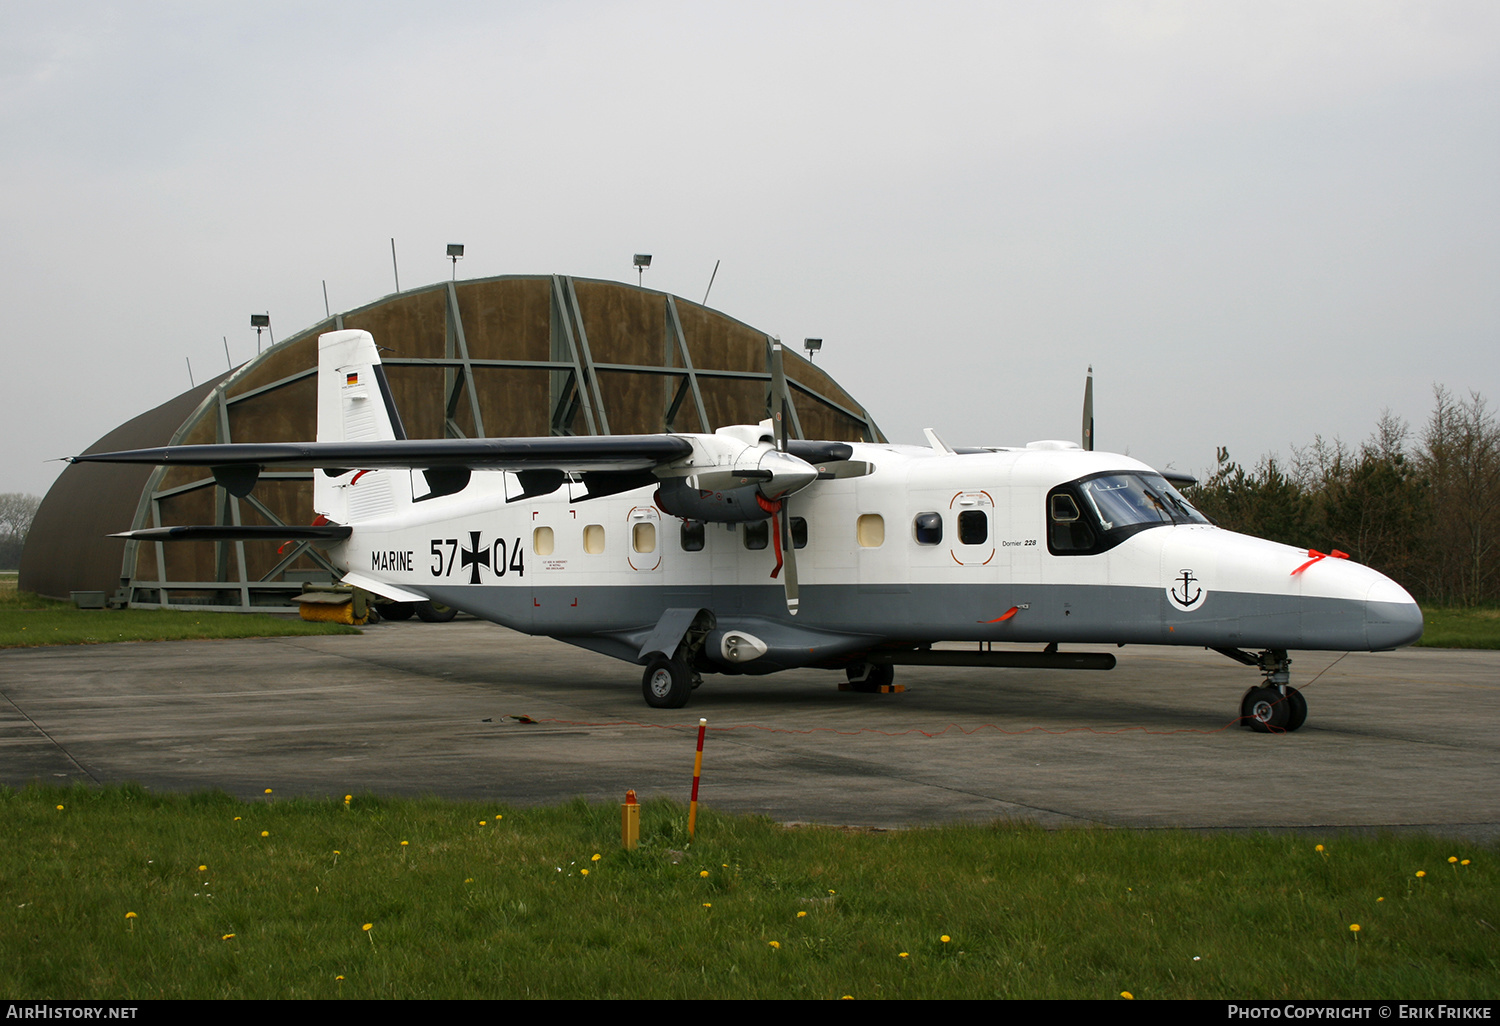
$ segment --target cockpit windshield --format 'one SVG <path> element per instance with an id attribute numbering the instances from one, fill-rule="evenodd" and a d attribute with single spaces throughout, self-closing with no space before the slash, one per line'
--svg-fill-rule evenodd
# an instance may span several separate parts
<path id="1" fill-rule="evenodd" d="M 1208 524 L 1207 519 L 1195 509 L 1164 479 L 1156 474 L 1108 474 L 1079 482 L 1078 486 L 1106 532 L 1122 527 L 1140 524 L 1175 523 Z"/>
<path id="2" fill-rule="evenodd" d="M 1049 493 L 1049 549 L 1056 554 L 1085 554 L 1101 552 L 1113 547 L 1137 532 L 1160 525 L 1206 525 L 1211 523 L 1161 476 L 1153 473 L 1121 472 L 1097 475 L 1058 486 Z"/>

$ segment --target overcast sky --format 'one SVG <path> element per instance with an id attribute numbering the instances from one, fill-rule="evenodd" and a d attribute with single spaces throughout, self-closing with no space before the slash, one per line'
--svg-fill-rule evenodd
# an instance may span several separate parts
<path id="1" fill-rule="evenodd" d="M 1421 429 L 1435 383 L 1500 402 L 1500 5 L 1492 2 L 1014 3 L 945 4 L 463 3 L 7 3 L 0 7 L 0 340 L 4 352 L 0 491 L 46 492 L 68 454 L 188 387 L 187 358 L 199 380 L 225 370 L 224 335 L 236 365 L 255 353 L 248 314 L 269 310 L 278 339 L 323 317 L 323 279 L 336 312 L 393 292 L 389 239 L 396 238 L 406 288 L 448 277 L 445 243 L 466 244 L 460 277 L 552 272 L 633 282 L 632 253 L 654 253 L 646 284 L 699 302 L 720 259 L 709 304 L 791 343 L 823 336 L 822 362 L 895 440 L 919 442 L 926 425 L 957 446 L 1077 437 L 1085 368 L 1095 366 L 1098 446 L 1185 471 L 1208 472 L 1220 443 L 1246 461 L 1324 436 L 1362 441 L 1385 408 Z"/>

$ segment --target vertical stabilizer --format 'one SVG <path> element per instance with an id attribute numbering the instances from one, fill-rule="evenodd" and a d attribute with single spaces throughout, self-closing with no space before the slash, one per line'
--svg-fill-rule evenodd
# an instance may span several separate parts
<path id="1" fill-rule="evenodd" d="M 343 330 L 319 336 L 319 369 L 317 441 L 371 441 L 401 439 L 406 437 L 392 399 L 372 336 L 363 330 Z"/>
<path id="2" fill-rule="evenodd" d="M 404 440 L 405 436 L 372 336 L 363 330 L 343 330 L 320 335 L 319 342 L 317 442 Z M 409 492 L 405 473 L 399 474 L 403 488 L 396 488 L 398 474 L 387 471 L 360 472 L 360 467 L 332 478 L 321 469 L 314 474 L 314 508 L 337 524 L 368 520 L 395 512 L 398 492 Z M 409 493 L 400 497 L 409 502 Z"/>

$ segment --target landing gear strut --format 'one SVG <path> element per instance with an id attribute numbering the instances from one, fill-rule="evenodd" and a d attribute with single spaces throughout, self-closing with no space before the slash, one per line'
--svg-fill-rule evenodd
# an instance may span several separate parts
<path id="1" fill-rule="evenodd" d="M 1308 710 L 1307 702 L 1301 693 L 1289 684 L 1289 669 L 1291 662 L 1285 650 L 1265 650 L 1255 657 L 1239 649 L 1214 649 L 1219 652 L 1246 665 L 1255 665 L 1261 672 L 1265 681 L 1260 685 L 1249 688 L 1242 698 L 1240 710 L 1241 726 L 1262 733 L 1279 733 L 1295 731 L 1305 723 Z"/>
<path id="2" fill-rule="evenodd" d="M 853 691 L 864 693 L 880 693 L 883 688 L 889 688 L 894 680 L 894 667 L 888 664 L 857 663 L 846 668 L 846 678 Z"/>

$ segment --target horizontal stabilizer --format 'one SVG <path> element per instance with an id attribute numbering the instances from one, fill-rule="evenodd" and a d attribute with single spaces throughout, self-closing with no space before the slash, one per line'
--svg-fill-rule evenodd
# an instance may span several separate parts
<path id="1" fill-rule="evenodd" d="M 427 602 L 427 596 L 357 572 L 350 572 L 343 577 L 342 583 L 356 587 L 392 601 L 403 602 Z"/>
<path id="2" fill-rule="evenodd" d="M 331 524 L 318 526 L 269 525 L 199 525 L 150 528 L 112 534 L 113 537 L 142 541 L 265 541 L 285 542 L 290 540 L 337 541 L 349 538 L 351 527 Z"/>

